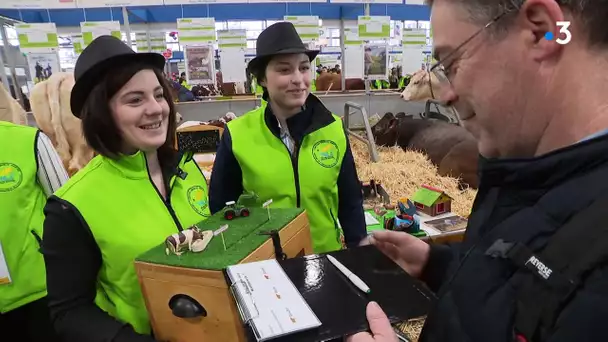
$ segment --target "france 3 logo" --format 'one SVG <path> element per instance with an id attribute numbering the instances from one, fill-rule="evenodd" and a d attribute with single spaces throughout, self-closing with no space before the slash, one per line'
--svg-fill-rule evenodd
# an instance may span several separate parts
<path id="1" fill-rule="evenodd" d="M 553 32 L 547 32 L 545 35 L 545 39 L 550 40 L 556 39 L 555 40 L 557 44 L 563 45 L 567 44 L 571 41 L 572 35 L 570 31 L 569 32 L 569 27 L 571 23 L 568 21 L 559 21 L 555 24 L 560 28 L 559 33 L 556 38 Z M 566 37 L 562 38 L 559 37 L 563 35 Z"/>

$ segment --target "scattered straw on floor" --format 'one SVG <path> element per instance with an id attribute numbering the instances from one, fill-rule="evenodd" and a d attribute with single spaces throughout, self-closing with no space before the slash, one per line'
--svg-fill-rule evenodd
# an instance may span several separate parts
<path id="1" fill-rule="evenodd" d="M 397 325 L 397 328 L 407 336 L 409 340 L 413 342 L 417 342 L 426 318 L 419 318 L 417 319 L 413 319 L 405 323 Z"/>
<path id="2" fill-rule="evenodd" d="M 371 163 L 367 146 L 353 137 L 350 140 L 359 178 L 363 181 L 375 180 L 380 181 L 393 201 L 401 197 L 411 197 L 420 186 L 424 184 L 441 189 L 453 198 L 452 205 L 452 212 L 465 217 L 469 215 L 476 192 L 474 189 L 459 190 L 457 179 L 438 175 L 437 169 L 427 158 L 424 154 L 412 151 L 404 151 L 398 147 L 384 147 L 378 146 L 380 161 L 376 163 Z"/>

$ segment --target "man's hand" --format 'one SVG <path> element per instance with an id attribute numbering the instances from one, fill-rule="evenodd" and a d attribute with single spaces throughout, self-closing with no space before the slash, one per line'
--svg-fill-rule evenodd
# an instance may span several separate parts
<path id="1" fill-rule="evenodd" d="M 366 313 L 367 319 L 370 327 L 371 333 L 367 332 L 363 332 L 350 336 L 346 340 L 346 342 L 399 342 L 389 320 L 386 315 L 377 303 L 371 302 L 367 304 Z"/>
<path id="2" fill-rule="evenodd" d="M 400 232 L 384 230 L 380 231 L 374 231 L 371 237 L 370 242 L 412 276 L 416 277 L 420 276 L 428 260 L 430 247 L 427 243 L 405 232 Z"/>
<path id="3" fill-rule="evenodd" d="M 371 241 L 370 236 L 367 236 L 365 237 L 360 241 L 358 246 L 366 246 L 371 244 Z"/>

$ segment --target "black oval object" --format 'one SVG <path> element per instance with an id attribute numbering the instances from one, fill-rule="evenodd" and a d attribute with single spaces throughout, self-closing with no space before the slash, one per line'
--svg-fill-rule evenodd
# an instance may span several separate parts
<path id="1" fill-rule="evenodd" d="M 184 318 L 207 317 L 207 312 L 203 306 L 199 302 L 193 298 L 187 295 L 183 294 L 177 294 L 172 296 L 168 303 L 169 307 L 172 311 L 173 315 L 177 317 Z"/>

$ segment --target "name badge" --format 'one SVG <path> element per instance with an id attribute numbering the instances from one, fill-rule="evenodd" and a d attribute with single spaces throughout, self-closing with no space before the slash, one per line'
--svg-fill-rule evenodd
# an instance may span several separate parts
<path id="1" fill-rule="evenodd" d="M 9 284 L 12 282 L 10 275 L 5 257 L 3 251 L 1 241 L 0 244 L 0 285 L 4 285 Z"/>

